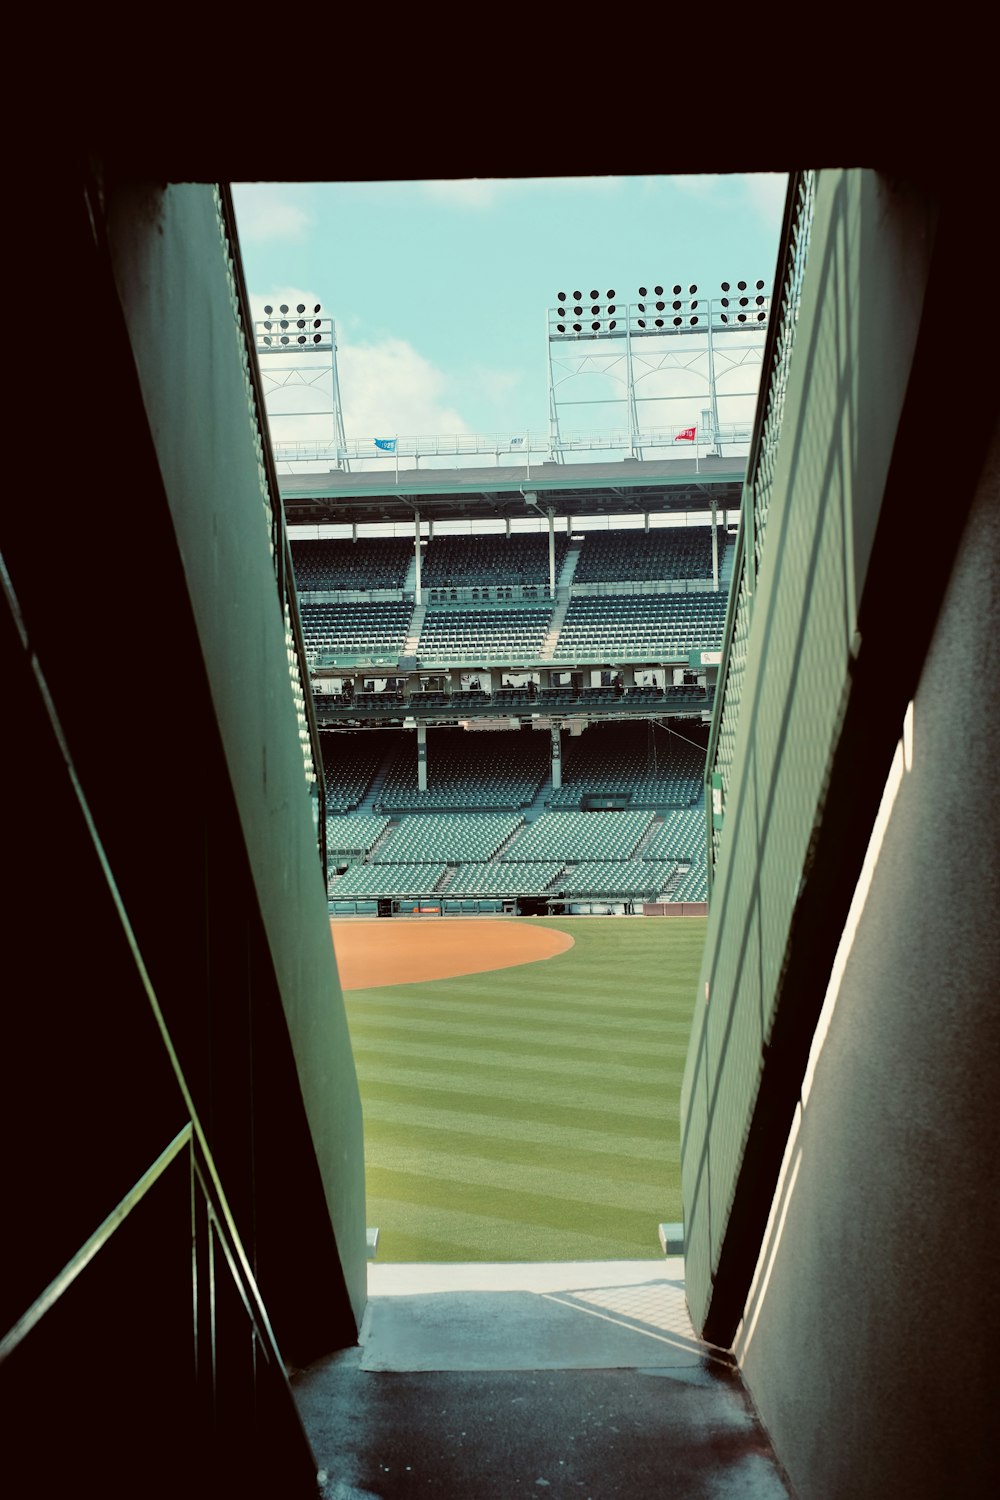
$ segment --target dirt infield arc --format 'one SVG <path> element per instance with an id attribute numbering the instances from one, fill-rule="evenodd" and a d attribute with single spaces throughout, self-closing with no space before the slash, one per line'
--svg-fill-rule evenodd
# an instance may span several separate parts
<path id="1" fill-rule="evenodd" d="M 415 920 L 340 919 L 330 921 L 342 988 L 350 990 L 441 979 L 521 965 L 553 957 L 573 946 L 574 938 L 565 932 L 510 919 L 426 918 Z"/>

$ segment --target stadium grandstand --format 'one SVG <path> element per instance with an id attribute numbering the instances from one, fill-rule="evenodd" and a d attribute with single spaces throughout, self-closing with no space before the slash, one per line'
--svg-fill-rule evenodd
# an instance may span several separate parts
<path id="1" fill-rule="evenodd" d="M 426 481 L 421 507 L 431 517 L 426 538 L 414 523 L 411 541 L 365 532 L 369 490 L 353 496 L 349 477 L 331 474 L 328 487 L 346 537 L 290 536 L 326 781 L 330 903 L 335 916 L 422 910 L 559 914 L 705 911 L 708 826 L 704 809 L 705 753 L 739 517 L 739 486 L 726 474 L 692 486 L 689 460 L 639 465 L 628 486 L 629 510 L 609 522 L 610 488 L 593 487 L 590 466 L 559 467 L 560 502 L 545 523 L 523 518 L 523 478 L 489 481 L 507 488 L 472 498 L 449 478 Z M 700 815 L 702 839 L 689 839 L 683 862 L 640 859 L 641 846 L 682 813 L 691 827 Z M 376 847 L 361 848 L 347 825 L 357 818 L 390 820 Z M 282 479 L 291 509 L 306 486 L 313 506 L 323 501 L 314 476 Z M 520 822 L 489 848 L 497 812 L 516 809 Z M 622 836 L 638 809 L 645 813 L 635 837 Z"/>
<path id="2" fill-rule="evenodd" d="M 11 441 L 21 462 L 1 522 L 5 715 L 5 1266 L 0 1361 L 4 1493 L 265 1497 L 556 1492 L 933 1499 L 995 1491 L 998 1006 L 997 592 L 1000 441 L 989 314 L 959 296 L 972 275 L 988 128 L 912 102 L 916 54 L 876 52 L 881 86 L 848 90 L 876 170 L 840 166 L 844 77 L 798 48 L 775 99 L 756 60 L 715 77 L 754 81 L 753 129 L 698 148 L 692 172 L 818 159 L 790 176 L 752 433 L 743 453 L 467 468 L 282 473 L 272 450 L 229 180 L 282 181 L 287 170 L 319 178 L 330 168 L 330 132 L 260 107 L 238 65 L 239 107 L 138 65 L 105 87 L 82 51 L 76 90 L 51 94 L 60 132 L 27 206 L 34 283 L 81 322 L 71 397 Z M 511 912 L 504 932 L 542 930 L 514 912 L 633 910 L 628 921 L 565 920 L 586 933 L 680 930 L 660 913 L 708 901 L 690 1034 L 656 1037 L 688 1057 L 680 1101 L 663 1098 L 683 1188 L 683 1225 L 666 1225 L 651 1282 L 605 1282 L 597 1304 L 586 1262 L 572 1293 L 508 1292 L 508 1362 L 482 1368 L 475 1278 L 463 1281 L 449 1364 L 363 1365 L 368 1258 L 362 1106 L 330 927 L 330 902 L 395 915 L 407 905 Z M 399 175 L 457 170 L 467 176 L 509 169 L 510 111 L 496 111 L 499 146 L 479 150 L 438 64 L 391 160 Z M 569 1081 L 574 1049 L 605 1050 L 562 1026 L 527 1030 L 502 1079 L 536 1078 L 542 1049 L 567 1071 L 558 1120 L 585 1122 L 588 1158 L 605 1152 L 601 1121 L 645 1109 L 616 1092 L 614 1056 L 595 1099 Z M 642 1334 L 649 1364 L 521 1359 L 522 1332 L 541 1307 L 562 1317 L 575 1351 L 593 1327 Z M 25 390 L 49 392 L 67 337 L 46 308 L 11 322 Z M 626 965 L 595 1007 L 642 1065 L 658 1018 L 636 1019 Z M 341 117 L 366 119 L 381 104 L 374 68 L 336 79 Z M 335 155 L 346 176 L 385 172 L 384 137 L 367 150 L 342 137 Z M 456 1112 L 425 1106 L 422 1128 L 443 1149 L 461 1141 Z M 382 1090 L 390 1108 L 417 1093 L 403 1045 Z M 577 154 L 610 170 L 604 120 L 581 124 Z M 629 138 L 658 152 L 666 117 L 640 104 Z M 446 924 L 374 917 L 366 931 L 428 932 Z M 543 1207 L 565 1189 L 539 1187 L 532 1162 L 524 1195 Z M 561 148 L 533 143 L 533 169 L 554 171 Z M 497 1207 L 486 1156 L 475 1157 L 484 1204 Z M 400 1294 L 392 1300 L 419 1325 L 428 1302 Z M 516 1147 L 526 1120 L 511 1119 L 495 1155 Z M 722 1391 L 724 1417 L 704 1421 L 702 1399 Z M 200 128 L 179 132 L 177 94 Z"/>

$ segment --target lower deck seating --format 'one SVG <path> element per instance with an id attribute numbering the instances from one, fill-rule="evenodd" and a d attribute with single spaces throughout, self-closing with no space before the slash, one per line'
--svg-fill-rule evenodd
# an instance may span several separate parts
<path id="1" fill-rule="evenodd" d="M 375 856 L 379 862 L 398 863 L 422 863 L 470 861 L 486 861 L 523 823 L 522 817 L 506 814 L 465 814 L 452 815 L 416 814 L 404 817 Z"/>
<path id="2" fill-rule="evenodd" d="M 384 737 L 376 731 L 363 731 L 355 733 L 319 733 L 326 789 L 326 804 L 328 813 L 345 812 L 358 806 L 368 791 L 386 748 Z"/>
<path id="3" fill-rule="evenodd" d="M 707 845 L 706 815 L 702 805 L 686 809 L 667 812 L 663 823 L 647 847 L 645 857 L 650 860 L 662 859 L 683 860 L 705 859 Z"/>
<path id="4" fill-rule="evenodd" d="M 559 878 L 559 890 L 567 896 L 592 896 L 599 897 L 620 896 L 653 901 L 666 892 L 677 867 L 675 862 L 633 860 L 629 861 L 582 863 Z"/>
<path id="5" fill-rule="evenodd" d="M 701 864 L 693 865 L 681 877 L 671 894 L 671 900 L 675 902 L 705 902 L 708 898 L 708 880 L 706 864 L 703 857 Z"/>
<path id="6" fill-rule="evenodd" d="M 360 864 L 351 866 L 345 873 L 329 883 L 328 892 L 331 900 L 361 897 L 425 896 L 432 893 L 445 874 L 444 863 L 435 865 L 417 864 Z"/>
<path id="7" fill-rule="evenodd" d="M 327 817 L 327 845 L 328 857 L 339 855 L 367 855 L 389 825 L 389 819 L 383 816 L 349 813 Z"/>
<path id="8" fill-rule="evenodd" d="M 406 731 L 353 730 L 321 734 L 329 806 L 328 845 L 335 863 L 352 862 L 344 875 L 329 880 L 330 901 L 421 898 L 507 900 L 511 898 L 697 902 L 706 900 L 706 823 L 703 800 L 704 726 L 685 725 L 681 736 L 651 722 L 621 722 L 590 726 L 581 737 L 564 736 L 564 789 L 570 805 L 537 812 L 548 786 L 550 735 L 529 730 L 475 731 L 447 728 L 427 731 L 429 789 L 416 793 L 416 736 Z M 621 811 L 580 809 L 583 794 L 617 786 L 627 791 L 634 804 Z"/>
<path id="9" fill-rule="evenodd" d="M 650 813 L 637 811 L 603 812 L 558 811 L 545 813 L 518 835 L 501 857 L 506 861 L 549 859 L 591 861 L 629 858 L 650 826 L 653 817 Z"/>
<path id="10" fill-rule="evenodd" d="M 633 805 L 657 807 L 684 807 L 702 803 L 706 729 L 701 724 L 686 726 L 682 735 L 649 721 L 591 725 L 580 738 L 568 740 L 564 758 L 561 788 L 553 793 L 549 804 L 554 807 L 578 806 L 587 793 L 627 793 Z"/>
<path id="11" fill-rule="evenodd" d="M 427 732 L 427 789 L 418 791 L 415 737 L 410 733 L 401 735 L 381 793 L 380 807 L 386 810 L 515 810 L 530 804 L 549 775 L 549 736 L 531 731 L 468 731 L 444 728 Z"/>
<path id="12" fill-rule="evenodd" d="M 559 874 L 563 866 L 557 861 L 534 861 L 515 864 L 494 863 L 474 863 L 462 864 L 447 889 L 448 897 L 542 895 Z"/>

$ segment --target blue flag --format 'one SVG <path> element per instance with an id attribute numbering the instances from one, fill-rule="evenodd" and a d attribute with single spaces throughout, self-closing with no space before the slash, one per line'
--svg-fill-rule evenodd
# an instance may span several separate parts
<path id="1" fill-rule="evenodd" d="M 397 438 L 385 438 L 383 439 L 375 439 L 374 442 L 377 449 L 387 452 L 396 452 Z"/>

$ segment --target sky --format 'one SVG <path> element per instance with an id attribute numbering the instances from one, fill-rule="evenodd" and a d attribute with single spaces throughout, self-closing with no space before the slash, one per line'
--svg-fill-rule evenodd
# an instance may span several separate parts
<path id="1" fill-rule="evenodd" d="M 233 187 L 247 285 L 255 317 L 262 317 L 265 303 L 319 302 L 336 323 L 342 407 L 347 438 L 368 441 L 379 435 L 547 432 L 548 412 L 546 315 L 560 290 L 616 289 L 618 299 L 637 300 L 639 285 L 692 283 L 717 295 L 720 281 L 761 278 L 772 286 L 786 189 L 784 175 L 628 177 L 309 184 L 244 184 Z M 329 405 L 319 393 L 282 393 L 268 403 L 275 442 L 315 434 L 329 419 L 298 419 L 280 412 Z M 564 412 L 564 425 L 580 430 L 624 423 L 624 412 L 603 405 Z M 703 399 L 691 381 L 691 402 L 670 405 L 670 420 L 696 421 Z M 622 390 L 599 377 L 600 386 L 579 379 L 559 391 L 600 396 Z M 743 390 L 745 371 L 732 376 Z"/>

